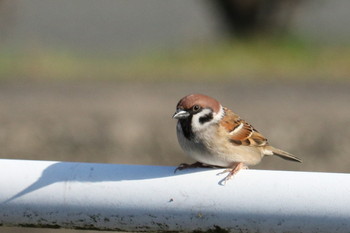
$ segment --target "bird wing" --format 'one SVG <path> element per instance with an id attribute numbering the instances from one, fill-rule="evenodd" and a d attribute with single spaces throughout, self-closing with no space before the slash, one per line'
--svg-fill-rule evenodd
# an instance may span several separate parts
<path id="1" fill-rule="evenodd" d="M 225 114 L 220 124 L 225 129 L 228 136 L 230 142 L 236 145 L 253 146 L 265 146 L 268 144 L 266 138 L 261 134 L 251 125 L 247 122 L 242 119 L 236 114 L 230 110 L 224 107 Z"/>

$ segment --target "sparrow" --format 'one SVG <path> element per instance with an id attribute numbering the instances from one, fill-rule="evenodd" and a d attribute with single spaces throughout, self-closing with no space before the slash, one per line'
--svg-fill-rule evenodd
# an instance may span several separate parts
<path id="1" fill-rule="evenodd" d="M 197 162 L 193 164 L 180 164 L 175 171 L 187 168 L 200 167 L 213 167 L 228 168 L 223 173 L 227 172 L 229 173 L 224 180 L 225 182 L 234 176 L 237 172 L 250 166 L 258 164 L 264 156 L 275 155 L 287 160 L 298 162 L 302 162 L 301 159 L 289 153 L 271 146 L 265 137 L 250 124 L 241 118 L 235 113 L 229 109 L 223 106 L 214 98 L 201 94 L 192 94 L 184 97 L 178 102 L 173 118 L 178 120 L 176 128 L 178 141 L 181 147 L 186 154 Z"/>

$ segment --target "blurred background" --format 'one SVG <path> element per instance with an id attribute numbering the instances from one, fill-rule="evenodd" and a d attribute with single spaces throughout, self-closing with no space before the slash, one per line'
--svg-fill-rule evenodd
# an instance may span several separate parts
<path id="1" fill-rule="evenodd" d="M 266 136 L 272 145 L 288 151 L 302 158 L 304 163 L 298 164 L 270 157 L 252 169 L 295 170 L 329 172 L 350 172 L 350 26 L 350 2 L 346 0 L 331 1 L 297 0 L 150 0 L 146 1 L 88 0 L 30 0 L 0 0 L 0 158 L 159 165 L 175 166 L 182 162 L 191 162 L 181 150 L 177 142 L 175 131 L 176 122 L 171 118 L 178 100 L 185 95 L 192 93 L 201 93 L 213 96 L 240 115 Z M 27 232 L 78 232 L 72 230 L 25 229 Z M 0 231 L 9 233 L 20 232 L 24 229 L 2 227 Z"/>

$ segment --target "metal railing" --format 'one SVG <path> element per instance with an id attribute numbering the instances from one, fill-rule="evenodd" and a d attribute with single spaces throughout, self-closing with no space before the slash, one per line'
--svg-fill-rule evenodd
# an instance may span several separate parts
<path id="1" fill-rule="evenodd" d="M 219 184 L 226 175 L 217 175 L 222 169 L 190 169 L 174 173 L 174 167 L 62 162 L 11 160 L 0 159 L 0 226 L 63 228 L 126 231 L 177 231 L 188 232 L 192 231 L 225 232 L 350 232 L 350 174 L 252 170 L 242 170 L 224 186 Z"/>

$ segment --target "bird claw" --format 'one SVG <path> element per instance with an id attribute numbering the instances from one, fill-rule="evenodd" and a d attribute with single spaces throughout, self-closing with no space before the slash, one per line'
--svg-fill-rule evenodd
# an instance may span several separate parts
<path id="1" fill-rule="evenodd" d="M 179 171 L 189 168 L 191 165 L 190 164 L 182 163 L 174 170 L 174 174 L 175 173 L 179 170 Z"/>
<path id="2" fill-rule="evenodd" d="M 181 171 L 182 170 L 190 168 L 207 168 L 214 167 L 216 166 L 207 165 L 200 162 L 196 162 L 192 164 L 182 163 L 174 170 L 174 174 L 175 173 L 179 170 Z"/>
<path id="3" fill-rule="evenodd" d="M 226 169 L 223 171 L 217 174 L 218 175 L 220 175 L 228 172 L 229 174 L 223 179 L 218 183 L 221 185 L 226 185 L 226 182 L 231 179 L 232 179 L 234 175 L 236 175 L 239 171 L 244 169 L 248 169 L 248 167 L 242 163 L 236 163 L 232 168 Z"/>

